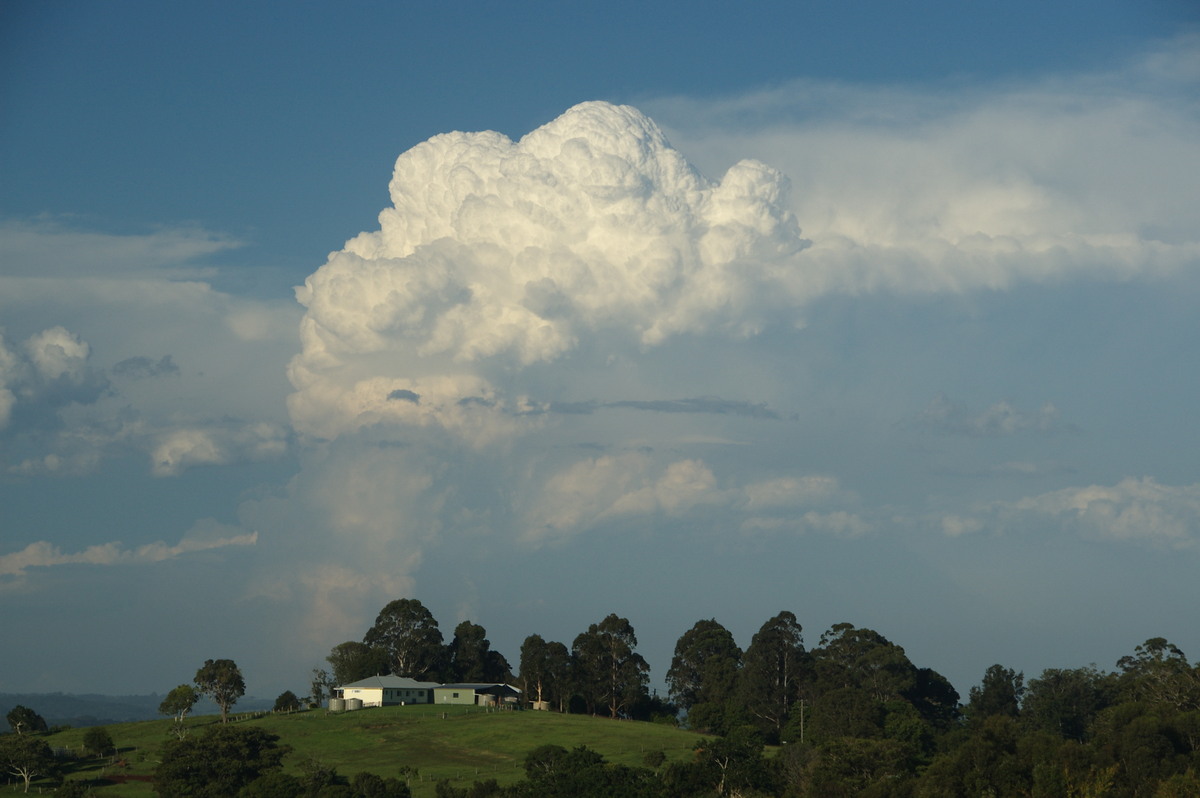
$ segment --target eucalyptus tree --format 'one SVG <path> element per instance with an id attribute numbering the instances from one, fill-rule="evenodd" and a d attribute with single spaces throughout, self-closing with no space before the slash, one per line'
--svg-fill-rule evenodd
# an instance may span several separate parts
<path id="1" fill-rule="evenodd" d="M 649 667 L 644 658 L 636 652 L 637 640 L 634 630 L 628 619 L 611 614 L 597 624 L 592 624 L 587 631 L 577 636 L 572 644 L 572 660 L 577 689 L 592 712 L 604 705 L 612 718 L 620 717 L 632 704 L 649 698 L 647 690 Z"/>
<path id="2" fill-rule="evenodd" d="M 333 647 L 326 659 L 331 667 L 334 686 L 349 684 L 370 677 L 388 673 L 388 654 L 383 648 L 356 641 L 346 641 Z"/>
<path id="3" fill-rule="evenodd" d="M 449 675 L 452 680 L 462 682 L 474 682 L 497 683 L 506 681 L 509 676 L 510 667 L 506 659 L 497 651 L 491 649 L 485 628 L 468 620 L 460 623 L 455 629 L 454 636 L 447 650 L 449 665 Z"/>
<path id="4" fill-rule="evenodd" d="M 729 725 L 726 721 L 736 694 L 737 681 L 742 664 L 742 653 L 729 630 L 712 618 L 697 622 L 678 639 L 667 678 L 670 699 L 688 713 L 688 726 L 696 730 L 724 733 Z"/>
<path id="5" fill-rule="evenodd" d="M 739 685 L 742 704 L 769 741 L 776 742 L 788 719 L 790 710 L 799 697 L 801 680 L 807 667 L 808 658 L 804 646 L 801 627 L 793 613 L 782 611 L 764 623 L 753 637 L 744 655 Z"/>
<path id="6" fill-rule="evenodd" d="M 207 696 L 220 708 L 222 723 L 228 723 L 228 710 L 237 700 L 245 694 L 245 681 L 239 669 L 232 659 L 209 659 L 196 673 L 194 681 L 200 693 Z"/>
<path id="7" fill-rule="evenodd" d="M 54 775 L 57 768 L 57 762 L 50 747 L 44 739 L 24 734 L 0 735 L 0 772 L 22 779 L 24 783 L 24 792 L 28 793 L 30 784 L 34 779 Z"/>
<path id="8" fill-rule="evenodd" d="M 398 599 L 389 603 L 380 611 L 373 626 L 368 630 L 363 641 L 366 645 L 379 647 L 387 654 L 389 668 L 394 675 L 419 679 L 440 679 L 445 665 L 445 651 L 442 634 L 432 614 L 418 599 Z"/>

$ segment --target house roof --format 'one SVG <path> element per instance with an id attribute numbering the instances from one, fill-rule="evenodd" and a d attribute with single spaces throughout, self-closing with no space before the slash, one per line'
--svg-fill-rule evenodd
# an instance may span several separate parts
<path id="1" fill-rule="evenodd" d="M 369 677 L 352 683 L 338 686 L 338 690 L 351 688 L 364 689 L 431 689 L 440 686 L 439 683 L 418 681 L 408 677 L 400 677 L 392 675 L 382 675 Z"/>
<path id="2" fill-rule="evenodd" d="M 520 693 L 520 689 L 508 684 L 500 683 L 452 683 L 448 684 L 437 685 L 434 689 L 446 689 L 450 688 L 459 689 L 466 689 L 478 691 L 498 687 L 506 688 L 514 691 Z"/>

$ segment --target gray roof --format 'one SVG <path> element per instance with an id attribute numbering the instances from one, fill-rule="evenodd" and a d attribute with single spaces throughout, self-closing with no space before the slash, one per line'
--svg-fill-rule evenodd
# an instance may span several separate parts
<path id="1" fill-rule="evenodd" d="M 400 677 L 392 675 L 383 675 L 370 677 L 348 684 L 338 686 L 338 689 L 356 688 L 363 689 L 381 688 L 388 689 L 430 689 L 441 686 L 438 682 L 420 682 L 408 677 Z"/>

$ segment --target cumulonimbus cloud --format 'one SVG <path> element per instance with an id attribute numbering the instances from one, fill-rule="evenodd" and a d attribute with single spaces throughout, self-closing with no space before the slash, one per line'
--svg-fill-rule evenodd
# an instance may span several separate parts
<path id="1" fill-rule="evenodd" d="M 293 420 L 301 430 L 326 437 L 382 419 L 448 419 L 458 400 L 478 395 L 501 402 L 493 411 L 512 410 L 514 398 L 493 396 L 488 385 L 462 386 L 471 392 L 443 393 L 421 384 L 435 375 L 460 378 L 492 360 L 520 368 L 563 358 L 585 338 L 619 347 L 653 347 L 681 334 L 707 332 L 744 337 L 761 329 L 771 309 L 787 303 L 777 290 L 807 244 L 786 205 L 787 179 L 755 160 L 735 163 L 717 183 L 703 178 L 667 141 L 655 124 L 632 107 L 584 102 L 516 142 L 496 133 L 454 133 L 437 136 L 399 156 L 390 188 L 393 206 L 380 213 L 380 230 L 357 236 L 306 281 L 296 294 L 307 310 L 302 326 L 302 352 L 291 364 Z M 381 386 L 364 396 L 363 383 L 386 376 L 411 381 Z M 421 395 L 421 404 L 389 401 L 399 390 Z"/>

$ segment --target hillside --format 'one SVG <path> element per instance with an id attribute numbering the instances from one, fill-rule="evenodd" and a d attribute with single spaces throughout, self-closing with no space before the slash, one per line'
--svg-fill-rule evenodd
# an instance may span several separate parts
<path id="1" fill-rule="evenodd" d="M 666 725 L 543 712 L 487 711 L 477 707 L 456 707 L 452 710 L 429 706 L 373 708 L 337 714 L 318 710 L 288 714 L 238 715 L 236 722 L 261 725 L 294 749 L 285 761 L 285 769 L 293 773 L 310 756 L 348 776 L 364 770 L 383 776 L 398 776 L 400 767 L 414 767 L 418 773 L 410 783 L 414 796 L 433 796 L 437 780 L 447 779 L 459 786 L 493 777 L 503 785 L 523 779 L 522 763 L 527 752 L 543 744 L 556 744 L 569 749 L 584 744 L 610 761 L 631 766 L 644 766 L 646 752 L 662 751 L 669 762 L 688 758 L 701 736 Z M 169 719 L 107 726 L 126 766 L 110 766 L 84 760 L 67 778 L 110 779 L 96 794 L 113 798 L 154 795 L 146 778 L 153 772 L 161 745 L 169 739 Z M 46 737 L 51 746 L 80 750 L 85 730 L 71 729 Z M 219 720 L 212 715 L 188 719 L 195 731 Z"/>

